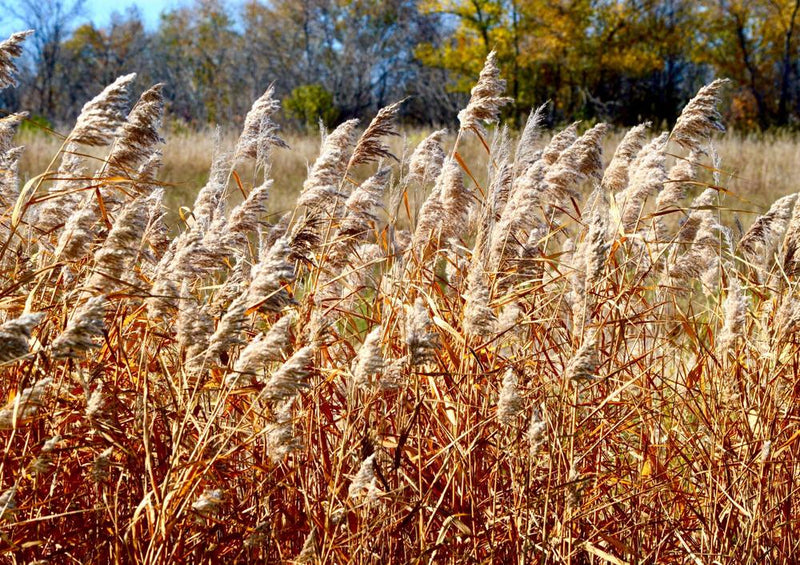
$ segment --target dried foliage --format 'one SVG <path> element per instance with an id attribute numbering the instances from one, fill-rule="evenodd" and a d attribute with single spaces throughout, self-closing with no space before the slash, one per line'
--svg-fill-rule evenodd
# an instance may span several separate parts
<path id="1" fill-rule="evenodd" d="M 118 143 L 100 164 L 81 160 L 71 144 L 60 166 L 66 177 L 21 192 L 15 174 L 3 178 L 3 233 L 12 243 L 0 249 L 0 394 L 7 402 L 0 411 L 0 553 L 8 563 L 465 563 L 575 563 L 792 562 L 798 554 L 797 470 L 800 466 L 800 303 L 797 276 L 798 196 L 779 200 L 735 245 L 721 218 L 717 186 L 701 180 L 708 134 L 715 124 L 716 83 L 701 92 L 671 134 L 647 143 L 644 125 L 627 135 L 604 174 L 600 145 L 604 124 L 580 133 L 574 123 L 541 147 L 534 115 L 515 155 L 501 132 L 484 162 L 447 159 L 441 131 L 431 136 L 397 169 L 363 166 L 385 154 L 381 140 L 394 126 L 373 123 L 356 146 L 356 121 L 346 122 L 326 138 L 293 212 L 275 222 L 265 214 L 271 185 L 266 147 L 276 147 L 272 90 L 256 103 L 234 154 L 218 149 L 211 176 L 190 213 L 167 227 L 152 167 L 134 191 L 117 189 L 120 181 L 105 174 L 114 164 L 141 167 L 157 152 L 160 90 L 151 88 L 123 126 L 122 102 L 133 77 L 126 77 L 86 106 L 71 140 L 76 143 Z M 503 82 L 490 56 L 461 123 L 477 131 L 498 117 Z M 228 212 L 233 173 L 242 159 L 256 160 L 262 176 L 242 183 L 248 198 Z M 412 189 L 427 199 L 417 214 L 386 202 Z M 2 162 L 16 160 L 10 133 L 2 132 Z M 665 159 L 672 152 L 689 164 L 670 170 Z M 32 220 L 47 209 L 47 232 Z"/>

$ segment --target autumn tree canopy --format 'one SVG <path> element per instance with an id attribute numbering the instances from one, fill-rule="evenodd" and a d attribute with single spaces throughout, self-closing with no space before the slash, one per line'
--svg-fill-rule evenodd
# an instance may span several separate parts
<path id="1" fill-rule="evenodd" d="M 139 84 L 164 82 L 171 118 L 195 124 L 240 122 L 251 101 L 271 82 L 288 104 L 288 119 L 301 128 L 322 118 L 330 123 L 373 112 L 394 100 L 410 96 L 402 116 L 408 123 L 448 124 L 463 103 L 486 55 L 494 49 L 516 106 L 507 109 L 507 118 L 519 124 L 533 106 L 549 100 L 550 122 L 600 119 L 628 125 L 645 120 L 670 123 L 699 86 L 715 76 L 731 78 L 729 119 L 734 126 L 749 129 L 776 126 L 796 127 L 800 121 L 800 44 L 798 38 L 799 0 L 271 0 L 250 0 L 237 5 L 220 0 L 196 0 L 162 13 L 157 26 L 149 30 L 135 7 L 118 13 L 102 28 L 88 21 L 82 0 L 23 0 L 7 4 L 9 22 L 37 29 L 20 87 L 3 95 L 2 105 L 8 112 L 24 106 L 54 124 L 73 118 L 84 101 L 121 74 L 134 71 L 143 76 Z"/>

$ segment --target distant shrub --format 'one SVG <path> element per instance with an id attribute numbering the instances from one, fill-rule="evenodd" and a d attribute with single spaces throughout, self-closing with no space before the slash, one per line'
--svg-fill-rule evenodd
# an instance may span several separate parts
<path id="1" fill-rule="evenodd" d="M 283 104 L 288 116 L 299 121 L 307 128 L 314 128 L 320 119 L 326 124 L 332 124 L 337 118 L 339 113 L 333 102 L 333 95 L 318 83 L 296 87 L 285 100 Z"/>

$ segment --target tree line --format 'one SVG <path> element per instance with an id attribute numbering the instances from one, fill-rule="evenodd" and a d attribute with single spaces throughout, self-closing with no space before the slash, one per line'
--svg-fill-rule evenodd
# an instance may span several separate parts
<path id="1" fill-rule="evenodd" d="M 83 103 L 122 73 L 138 72 L 140 88 L 163 81 L 169 116 L 190 125 L 240 122 L 251 104 L 272 81 L 284 102 L 287 120 L 298 128 L 313 128 L 320 118 L 329 126 L 354 116 L 365 117 L 387 104 L 406 97 L 402 118 L 408 123 L 431 125 L 449 124 L 465 101 L 486 54 L 495 49 L 511 94 L 517 101 L 506 117 L 519 125 L 531 108 L 547 100 L 549 121 L 604 120 L 627 126 L 644 120 L 671 123 L 698 87 L 713 77 L 730 77 L 728 121 L 738 128 L 796 127 L 800 122 L 800 41 L 797 27 L 800 0 L 249 0 L 234 5 L 221 0 L 196 0 L 161 13 L 156 29 L 148 29 L 135 6 L 113 15 L 108 25 L 100 27 L 88 21 L 84 0 L 19 0 L 5 4 L 6 21 L 34 29 L 18 88 L 6 90 L 0 102 L 6 111 L 25 110 L 53 125 L 73 120 Z"/>

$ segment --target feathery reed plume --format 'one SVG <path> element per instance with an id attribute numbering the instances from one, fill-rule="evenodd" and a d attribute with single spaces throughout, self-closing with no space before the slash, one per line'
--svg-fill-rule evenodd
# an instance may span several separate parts
<path id="1" fill-rule="evenodd" d="M 430 331 L 431 320 L 424 297 L 418 296 L 412 308 L 406 309 L 406 322 L 405 326 L 406 334 L 405 340 L 409 350 L 411 365 L 417 365 L 427 362 L 435 357 L 435 351 L 438 346 L 438 334 Z"/>
<path id="2" fill-rule="evenodd" d="M 247 318 L 246 319 L 247 301 L 248 297 L 246 291 L 232 302 L 225 313 L 220 320 L 215 331 L 209 339 L 209 344 L 205 354 L 205 358 L 208 364 L 218 362 L 220 355 L 234 346 L 243 344 L 244 342 L 242 335 Z"/>
<path id="3" fill-rule="evenodd" d="M 536 455 L 546 441 L 547 425 L 546 421 L 543 420 L 541 412 L 537 409 L 535 409 L 527 431 L 527 437 L 530 447 L 530 452 L 532 456 Z"/>
<path id="4" fill-rule="evenodd" d="M 443 238 L 458 238 L 468 229 L 468 218 L 473 196 L 464 184 L 462 169 L 455 160 L 447 160 L 444 165 L 437 181 L 443 212 L 440 228 Z"/>
<path id="5" fill-rule="evenodd" d="M 376 454 L 374 453 L 364 459 L 361 463 L 357 472 L 348 488 L 348 498 L 357 502 L 364 500 L 368 503 L 372 502 L 382 493 L 377 485 L 377 478 L 374 471 Z"/>
<path id="6" fill-rule="evenodd" d="M 284 460 L 287 456 L 300 447 L 300 443 L 294 434 L 292 414 L 292 408 L 294 401 L 294 397 L 287 400 L 276 404 L 273 408 L 273 420 L 267 423 L 265 427 L 266 437 L 267 451 L 271 460 L 277 464 Z"/>
<path id="7" fill-rule="evenodd" d="M 428 181 L 438 178 L 446 156 L 442 144 L 447 131 L 445 128 L 432 133 L 417 145 L 409 160 L 409 171 L 406 178 L 406 183 L 416 182 L 423 186 Z"/>
<path id="8" fill-rule="evenodd" d="M 371 225 L 377 225 L 378 219 L 373 211 L 382 205 L 384 193 L 390 178 L 391 169 L 383 168 L 358 186 L 351 194 L 345 203 L 345 214 L 340 223 L 336 239 L 343 238 L 365 241 Z"/>
<path id="9" fill-rule="evenodd" d="M 294 224 L 291 230 L 285 237 L 288 242 L 291 253 L 288 258 L 293 261 L 303 261 L 308 264 L 314 264 L 313 256 L 318 251 L 323 239 L 325 235 L 322 231 L 325 224 L 325 218 L 320 209 L 310 210 L 306 209 L 306 212 L 300 220 Z M 337 216 L 341 213 L 341 206 L 337 196 L 335 203 L 335 212 Z M 329 212 L 334 209 L 330 207 Z"/>
<path id="10" fill-rule="evenodd" d="M 279 218 L 278 222 L 273 225 L 267 230 L 261 232 L 259 239 L 259 259 L 263 260 L 269 252 L 272 247 L 277 240 L 288 233 L 288 229 L 292 219 L 292 215 L 291 212 L 286 212 Z"/>
<path id="11" fill-rule="evenodd" d="M 229 377 L 228 384 L 234 387 L 248 385 L 253 376 L 257 375 L 268 362 L 282 361 L 290 345 L 290 330 L 295 320 L 295 314 L 288 313 L 283 316 L 270 328 L 266 334 L 259 334 L 242 350 L 233 368 L 234 372 Z"/>
<path id="12" fill-rule="evenodd" d="M 645 122 L 630 129 L 618 145 L 612 158 L 604 173 L 601 185 L 605 192 L 615 194 L 619 193 L 627 188 L 629 180 L 629 171 L 632 163 L 643 147 L 649 127 L 651 126 L 651 122 Z"/>
<path id="13" fill-rule="evenodd" d="M 373 382 L 374 376 L 383 372 L 384 366 L 384 358 L 381 350 L 382 328 L 379 324 L 369 332 L 357 354 L 353 373 L 355 385 L 360 388 L 368 388 Z"/>
<path id="14" fill-rule="evenodd" d="M 470 268 L 467 278 L 467 287 L 463 315 L 463 325 L 465 334 L 485 338 L 489 338 L 495 334 L 497 318 L 489 305 L 491 297 L 487 279 L 481 267 Z"/>
<path id="15" fill-rule="evenodd" d="M 136 259 L 149 214 L 149 202 L 144 197 L 140 197 L 127 204 L 116 220 L 103 245 L 95 254 L 93 271 L 87 285 L 90 291 L 97 294 L 106 294 L 117 288 L 126 277 L 130 266 Z"/>
<path id="16" fill-rule="evenodd" d="M 19 127 L 19 126 L 28 116 L 28 112 L 20 112 L 18 113 L 12 113 L 0 118 L 0 156 L 6 154 L 13 146 L 13 141 Z"/>
<path id="17" fill-rule="evenodd" d="M 264 182 L 252 189 L 245 200 L 232 210 L 227 227 L 230 231 L 245 235 L 257 231 L 260 225 L 261 219 L 266 215 L 267 209 L 267 202 L 271 188 L 273 184 L 273 180 L 265 180 Z"/>
<path id="18" fill-rule="evenodd" d="M 84 105 L 73 129 L 68 137 L 68 142 L 94 146 L 104 146 L 112 142 L 119 128 L 124 121 L 129 99 L 129 88 L 136 76 L 135 72 L 119 77 L 94 98 Z"/>
<path id="19" fill-rule="evenodd" d="M 223 494 L 221 489 L 207 489 L 192 503 L 192 509 L 199 514 L 205 516 L 213 515 L 218 512 L 223 502 Z"/>
<path id="20" fill-rule="evenodd" d="M 207 182 L 197 195 L 192 209 L 192 213 L 198 225 L 204 230 L 208 230 L 213 221 L 219 217 L 223 203 L 223 198 L 227 185 L 228 178 L 231 168 L 231 156 L 222 150 L 221 143 L 221 132 L 218 127 L 214 135 L 214 149 L 209 177 Z"/>
<path id="21" fill-rule="evenodd" d="M 346 168 L 348 170 L 355 166 L 376 161 L 380 158 L 391 158 L 397 160 L 396 156 L 392 154 L 388 145 L 382 141 L 383 137 L 399 135 L 396 126 L 397 114 L 405 99 L 381 108 L 359 139 Z"/>
<path id="22" fill-rule="evenodd" d="M 42 319 L 44 314 L 40 312 L 39 313 L 25 314 L 16 319 L 8 321 L 0 325 L 0 363 L 5 363 L 27 355 L 29 350 L 29 341 L 33 329 Z"/>
<path id="23" fill-rule="evenodd" d="M 88 399 L 85 414 L 88 420 L 96 420 L 102 417 L 107 405 L 107 399 L 102 381 L 92 392 Z"/>
<path id="24" fill-rule="evenodd" d="M 574 122 L 554 135 L 543 150 L 539 160 L 545 165 L 552 165 L 556 163 L 561 154 L 571 147 L 579 138 L 578 131 L 579 122 Z"/>
<path id="25" fill-rule="evenodd" d="M 194 374 L 201 370 L 204 366 L 205 354 L 209 344 L 209 339 L 214 331 L 213 321 L 196 297 L 192 295 L 188 281 L 184 280 L 181 286 L 177 323 L 176 341 L 180 349 L 186 351 L 186 367 L 188 372 Z"/>
<path id="26" fill-rule="evenodd" d="M 338 189 L 346 171 L 347 157 L 354 140 L 355 129 L 358 123 L 355 118 L 342 123 L 335 130 L 325 137 L 319 156 L 311 168 L 306 179 L 303 184 L 303 188 L 297 202 L 297 206 L 305 206 L 309 208 L 323 208 L 331 205 L 332 201 L 343 196 Z"/>
<path id="27" fill-rule="evenodd" d="M 709 211 L 705 211 L 700 217 L 691 244 L 685 252 L 679 256 L 669 270 L 669 276 L 676 280 L 686 280 L 695 279 L 715 269 L 718 264 L 719 258 L 718 252 L 720 247 L 718 233 L 720 226 Z"/>
<path id="28" fill-rule="evenodd" d="M 796 295 L 792 294 L 785 294 L 774 318 L 774 325 L 773 329 L 775 337 L 779 341 L 788 337 L 795 333 L 800 325 L 800 301 Z M 769 331 L 766 326 L 765 331 Z"/>
<path id="29" fill-rule="evenodd" d="M 647 199 L 658 194 L 663 188 L 667 175 L 665 164 L 665 150 L 668 138 L 667 133 L 663 133 L 654 139 L 641 150 L 630 167 L 630 178 L 628 186 L 624 191 L 616 195 L 617 203 L 621 210 L 622 224 L 627 233 L 635 232 L 641 219 L 644 206 Z"/>
<path id="30" fill-rule="evenodd" d="M 503 379 L 498 401 L 497 410 L 497 417 L 501 424 L 506 425 L 510 425 L 521 410 L 523 401 L 518 391 L 519 382 L 514 367 L 509 367 L 506 371 Z"/>
<path id="31" fill-rule="evenodd" d="M 385 359 L 383 371 L 380 378 L 379 385 L 382 390 L 396 390 L 403 386 L 406 380 L 405 371 L 409 364 L 410 356 L 404 356 L 397 359 Z"/>
<path id="32" fill-rule="evenodd" d="M 44 396 L 47 390 L 52 383 L 52 379 L 48 377 L 35 382 L 33 386 L 25 388 L 4 406 L 0 411 L 0 429 L 12 429 L 17 426 L 28 421 L 36 415 L 44 400 Z"/>
<path id="33" fill-rule="evenodd" d="M 318 550 L 318 544 L 316 530 L 312 528 L 305 540 L 301 551 L 295 559 L 295 563 L 299 565 L 314 562 L 317 558 Z"/>
<path id="34" fill-rule="evenodd" d="M 541 130 L 545 120 L 545 112 L 550 102 L 546 102 L 533 111 L 529 114 L 526 124 L 517 143 L 514 161 L 514 165 L 515 177 L 524 172 L 526 168 L 534 163 L 537 158 L 536 146 L 541 138 Z"/>
<path id="35" fill-rule="evenodd" d="M 705 221 L 710 221 L 707 218 L 715 204 L 718 192 L 713 188 L 707 188 L 696 197 L 692 202 L 690 206 L 691 211 L 688 217 L 679 230 L 676 236 L 676 240 L 684 243 L 693 241 L 701 224 Z"/>
<path id="36" fill-rule="evenodd" d="M 671 167 L 664 185 L 664 189 L 659 192 L 656 201 L 656 211 L 661 212 L 676 208 L 686 195 L 686 190 L 696 178 L 696 164 L 699 159 L 700 155 L 692 151 L 686 158 L 680 159 Z"/>
<path id="37" fill-rule="evenodd" d="M 7 150 L 4 154 L 0 155 L 0 205 L 6 208 L 13 206 L 19 195 L 19 160 L 22 155 L 24 147 L 18 147 Z"/>
<path id="38" fill-rule="evenodd" d="M 571 358 L 565 368 L 564 377 L 565 381 L 575 381 L 587 379 L 594 379 L 599 363 L 596 334 L 593 330 L 589 330 L 585 335 L 582 343 Z"/>
<path id="39" fill-rule="evenodd" d="M 47 474 L 54 468 L 55 464 L 52 458 L 53 453 L 62 439 L 60 435 L 53 436 L 44 442 L 39 455 L 31 465 L 30 468 L 31 473 L 35 476 L 39 476 Z"/>
<path id="40" fill-rule="evenodd" d="M 134 193 L 141 195 L 148 196 L 159 190 L 164 191 L 158 180 L 158 173 L 163 165 L 163 154 L 161 150 L 154 148 L 145 159 L 138 167 L 130 185 Z"/>
<path id="41" fill-rule="evenodd" d="M 120 135 L 116 140 L 108 159 L 110 173 L 124 173 L 134 170 L 147 160 L 155 150 L 156 146 L 164 141 L 159 133 L 164 110 L 163 85 L 159 83 L 144 92 L 132 109 L 122 126 Z"/>
<path id="42" fill-rule="evenodd" d="M 501 108 L 506 104 L 513 101 L 513 99 L 502 96 L 506 86 L 506 81 L 500 78 L 500 70 L 497 65 L 496 58 L 496 52 L 492 50 L 487 57 L 477 83 L 471 90 L 471 96 L 467 107 L 460 111 L 458 115 L 460 126 L 460 131 L 471 129 L 482 137 L 486 137 L 486 131 L 481 122 L 493 123 L 498 120 Z"/>
<path id="43" fill-rule="evenodd" d="M 576 183 L 589 179 L 601 180 L 603 170 L 601 141 L 608 130 L 608 124 L 600 123 L 586 132 L 567 149 L 560 154 L 557 160 L 544 176 L 544 180 L 551 204 L 566 207 L 570 199 L 578 199 L 579 195 L 574 187 Z"/>
<path id="44" fill-rule="evenodd" d="M 203 229 L 196 226 L 182 234 L 172 242 L 178 241 L 176 246 L 170 246 L 157 267 L 156 282 L 163 278 L 171 278 L 175 280 L 187 279 L 194 281 L 212 272 L 222 261 L 228 250 L 223 247 L 222 235 L 211 230 L 204 234 Z"/>
<path id="45" fill-rule="evenodd" d="M 718 339 L 717 348 L 718 351 L 725 351 L 732 346 L 737 338 L 743 336 L 748 308 L 748 299 L 744 292 L 738 279 L 732 274 L 728 280 L 728 284 L 727 295 L 723 305 L 724 319 L 724 323 Z"/>
<path id="46" fill-rule="evenodd" d="M 89 472 L 89 478 L 96 483 L 102 483 L 108 481 L 112 464 L 113 446 L 107 448 L 96 457 L 92 463 Z"/>
<path id="47" fill-rule="evenodd" d="M 686 105 L 678 119 L 669 137 L 686 149 L 701 154 L 706 154 L 702 144 L 708 140 L 714 130 L 724 132 L 725 128 L 722 122 L 722 118 L 717 108 L 722 90 L 730 81 L 726 79 L 716 79 L 711 83 L 701 88 L 697 95 Z"/>
<path id="48" fill-rule="evenodd" d="M 260 397 L 268 401 L 277 402 L 288 400 L 296 395 L 302 390 L 310 387 L 306 380 L 311 373 L 316 348 L 313 344 L 304 346 L 298 350 L 270 376 L 264 388 L 260 393 Z"/>
<path id="49" fill-rule="evenodd" d="M 4 89 L 17 84 L 15 76 L 19 71 L 13 59 L 20 57 L 23 53 L 23 49 L 22 45 L 26 38 L 35 32 L 33 29 L 14 33 L 6 39 L 0 42 L 0 89 Z"/>
<path id="50" fill-rule="evenodd" d="M 800 250 L 800 197 L 794 205 L 791 217 L 787 225 L 781 252 L 783 268 L 788 277 L 796 277 L 800 272 L 800 255 L 797 254 Z"/>
<path id="51" fill-rule="evenodd" d="M 602 210 L 596 210 L 589 219 L 589 225 L 585 236 L 576 247 L 572 260 L 573 266 L 575 270 L 574 275 L 570 277 L 570 281 L 580 281 L 576 284 L 573 282 L 574 289 L 583 299 L 591 286 L 599 277 L 602 273 L 608 254 L 610 243 L 606 240 L 608 219 Z"/>
<path id="52" fill-rule="evenodd" d="M 0 495 L 0 520 L 8 520 L 17 507 L 15 498 L 16 496 L 17 486 L 12 486 L 12 487 L 4 491 Z"/>
<path id="53" fill-rule="evenodd" d="M 488 224 L 485 228 L 485 236 L 489 239 L 497 217 L 501 217 L 507 204 L 512 190 L 514 178 L 514 166 L 508 162 L 507 157 L 502 159 L 498 159 L 497 164 L 494 168 L 486 202 L 488 217 Z"/>
<path id="54" fill-rule="evenodd" d="M 248 309 L 258 307 L 266 310 L 279 311 L 293 301 L 283 283 L 293 282 L 295 275 L 294 264 L 289 262 L 289 257 L 292 251 L 284 235 L 274 243 L 266 257 L 253 268 L 253 279 L 248 290 Z"/>
<path id="55" fill-rule="evenodd" d="M 777 244 L 776 240 L 782 237 L 792 216 L 793 209 L 800 193 L 796 193 L 782 197 L 773 203 L 767 213 L 759 217 L 745 233 L 738 244 L 739 251 L 752 255 L 756 254 L 759 248 L 770 249 Z"/>
<path id="56" fill-rule="evenodd" d="M 169 247 L 170 242 L 169 229 L 164 220 L 166 213 L 163 206 L 164 188 L 157 188 L 146 198 L 147 208 L 147 218 L 138 255 L 148 262 L 141 266 L 150 275 L 154 275 L 154 268 Z"/>
<path id="57" fill-rule="evenodd" d="M 76 310 L 62 333 L 52 343 L 52 352 L 55 357 L 77 357 L 87 350 L 100 347 L 94 340 L 103 336 L 105 329 L 104 321 L 106 306 L 106 298 L 103 294 L 91 298 Z"/>
<path id="58" fill-rule="evenodd" d="M 52 197 L 44 201 L 41 205 L 37 225 L 44 231 L 51 231 L 60 225 L 65 223 L 75 211 L 80 199 L 79 190 L 90 183 L 86 176 L 83 157 L 79 153 L 79 149 L 76 144 L 70 143 L 65 147 L 59 168 L 55 175 L 56 180 L 48 191 Z"/>
<path id="59" fill-rule="evenodd" d="M 419 211 L 417 219 L 417 224 L 413 234 L 410 248 L 416 250 L 424 250 L 432 243 L 437 241 L 445 216 L 445 209 L 441 200 L 441 188 L 440 180 L 444 173 L 443 169 L 437 178 L 436 186 L 423 203 Z"/>
<path id="60" fill-rule="evenodd" d="M 278 126 L 272 119 L 273 114 L 279 111 L 281 107 L 280 101 L 274 99 L 274 85 L 270 85 L 264 93 L 253 104 L 245 118 L 242 132 L 237 143 L 234 153 L 234 160 L 244 157 L 254 159 L 260 164 L 267 162 L 269 152 L 271 147 L 289 148 L 288 144 L 277 135 Z"/>
<path id="61" fill-rule="evenodd" d="M 521 175 L 514 180 L 508 200 L 500 219 L 493 227 L 489 247 L 489 268 L 498 272 L 509 259 L 518 257 L 527 238 L 524 233 L 526 230 L 531 238 L 536 231 L 535 241 L 540 238 L 535 212 L 542 204 L 545 175 L 564 152 L 574 144 L 577 139 L 577 124 L 572 124 L 554 136 L 544 149 L 540 158 Z"/>
<path id="62" fill-rule="evenodd" d="M 515 240 L 490 259 L 495 269 L 500 270 L 505 263 L 509 261 L 515 270 L 499 280 L 501 289 L 505 289 L 516 280 L 532 283 L 542 280 L 544 272 L 543 254 L 547 239 L 548 228 L 542 224 L 532 228 L 525 242 L 521 245 Z"/>
<path id="63" fill-rule="evenodd" d="M 68 218 L 60 235 L 56 246 L 55 255 L 60 259 L 68 261 L 79 261 L 84 258 L 90 253 L 92 244 L 96 235 L 94 227 L 99 218 L 93 199 L 85 199 L 79 208 L 74 211 Z"/>

